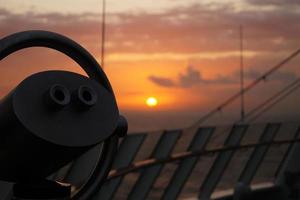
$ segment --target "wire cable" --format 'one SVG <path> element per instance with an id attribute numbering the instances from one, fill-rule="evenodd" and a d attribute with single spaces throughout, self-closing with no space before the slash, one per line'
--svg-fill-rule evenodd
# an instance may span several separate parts
<path id="1" fill-rule="evenodd" d="M 253 122 L 254 121 L 260 117 L 272 108 L 283 100 L 290 95 L 300 87 L 300 84 L 297 85 L 290 90 L 288 91 L 283 95 L 275 101 L 260 112 L 249 120 L 249 122 Z"/>
<path id="2" fill-rule="evenodd" d="M 242 90 L 235 94 L 219 105 L 202 117 L 194 123 L 193 122 L 192 126 L 199 125 L 201 124 L 220 111 L 230 104 L 235 100 L 241 96 L 241 94 L 244 94 L 249 91 L 253 88 L 258 84 L 263 81 L 264 81 L 272 74 L 276 71 L 278 70 L 291 60 L 297 56 L 298 56 L 300 52 L 300 48 L 299 48 L 287 57 L 277 64 L 270 69 L 247 86 Z"/>

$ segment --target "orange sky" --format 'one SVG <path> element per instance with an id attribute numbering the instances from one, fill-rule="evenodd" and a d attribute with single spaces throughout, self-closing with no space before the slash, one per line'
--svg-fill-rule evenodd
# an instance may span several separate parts
<path id="1" fill-rule="evenodd" d="M 289 0 L 285 1 L 273 0 L 260 1 L 256 0 L 231 0 L 217 1 L 211 0 L 199 1 L 193 0 L 179 1 L 161 0 L 154 3 L 150 0 L 108 0 L 108 16 L 105 70 L 114 88 L 121 111 L 129 116 L 130 123 L 137 125 L 148 124 L 150 129 L 188 125 L 239 89 L 239 24 L 244 25 L 245 61 L 245 75 L 247 83 L 300 47 L 299 39 L 300 27 L 298 22 L 300 15 L 299 11 L 300 5 L 297 1 Z M 83 45 L 100 61 L 101 25 L 101 2 L 96 0 L 78 1 L 71 0 L 51 1 L 29 0 L 21 2 L 17 0 L 10 0 L 0 5 L 0 35 L 4 36 L 11 33 L 31 29 L 44 29 L 67 35 Z M 65 57 L 53 51 L 32 49 L 20 52 L 1 62 L 0 67 L 0 75 L 1 79 L 0 90 L 2 95 L 12 88 L 27 75 L 47 69 L 63 69 L 82 73 L 78 66 Z M 277 88 L 262 86 L 248 96 L 247 101 L 248 108 L 255 105 L 258 98 L 264 99 L 275 90 L 298 76 L 297 59 L 271 78 L 268 84 Z M 160 121 L 163 115 L 165 123 L 160 126 L 151 125 L 152 121 L 142 122 L 137 121 L 139 115 L 144 116 L 150 116 Z M 150 96 L 158 97 L 159 103 L 158 107 L 150 108 L 145 105 L 145 99 Z M 178 118 L 178 112 L 182 113 L 183 119 Z M 140 130 L 133 125 L 132 130 Z"/>

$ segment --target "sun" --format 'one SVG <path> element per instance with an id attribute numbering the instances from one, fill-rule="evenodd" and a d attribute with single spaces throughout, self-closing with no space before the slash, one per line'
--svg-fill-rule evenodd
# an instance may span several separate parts
<path id="1" fill-rule="evenodd" d="M 158 102 L 157 98 L 153 97 L 148 97 L 146 100 L 146 102 L 147 106 L 152 107 L 153 107 L 157 106 Z"/>

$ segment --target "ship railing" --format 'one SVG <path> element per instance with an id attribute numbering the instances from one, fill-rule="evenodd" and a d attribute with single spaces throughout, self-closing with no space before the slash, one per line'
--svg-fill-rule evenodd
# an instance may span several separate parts
<path id="1" fill-rule="evenodd" d="M 95 193 L 95 199 L 103 200 L 116 199 L 185 199 L 190 198 L 203 199 L 211 199 L 227 191 L 226 195 L 234 193 L 236 186 L 240 184 L 254 188 L 258 185 L 269 185 L 274 186 L 282 184 L 286 174 L 297 174 L 293 163 L 300 154 L 300 128 L 299 123 L 270 123 L 266 124 L 241 124 L 213 127 L 197 127 L 186 129 L 170 130 L 147 133 L 138 133 L 130 134 L 120 141 L 113 165 L 106 182 Z M 97 147 L 90 152 L 71 164 L 65 167 L 53 176 L 54 179 L 73 183 L 76 187 L 74 192 L 85 182 L 95 163 L 101 147 Z M 0 194 L 7 195 L 9 190 L 7 184 L 2 183 L 0 189 Z M 300 162 L 298 161 L 299 169 L 300 173 Z"/>

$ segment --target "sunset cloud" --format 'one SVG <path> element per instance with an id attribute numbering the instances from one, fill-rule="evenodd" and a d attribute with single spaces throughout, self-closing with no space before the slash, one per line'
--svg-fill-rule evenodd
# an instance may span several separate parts
<path id="1" fill-rule="evenodd" d="M 143 57 L 146 53 L 152 59 L 162 59 L 154 54 L 166 53 L 170 54 L 174 53 L 174 57 L 185 59 L 189 56 L 180 56 L 182 55 L 191 54 L 191 57 L 200 57 L 196 59 L 205 59 L 208 53 L 216 52 L 220 55 L 232 56 L 236 56 L 236 53 L 231 53 L 238 50 L 238 26 L 243 23 L 245 34 L 245 47 L 251 54 L 255 53 L 279 51 L 285 51 L 297 46 L 299 42 L 298 35 L 300 28 L 298 21 L 300 13 L 291 12 L 287 9 L 283 9 L 272 12 L 262 12 L 253 10 L 245 12 L 237 12 L 228 4 L 220 4 L 220 6 L 214 9 L 207 9 L 206 5 L 197 4 L 179 8 L 174 8 L 161 13 L 108 13 L 107 39 L 109 44 L 107 48 L 108 55 L 109 53 L 113 59 L 117 53 L 121 58 L 128 57 Z M 45 29 L 62 33 L 81 41 L 90 48 L 98 48 L 101 41 L 100 33 L 101 31 L 101 15 L 96 13 L 65 14 L 61 13 L 39 13 L 29 12 L 21 14 L 17 14 L 1 8 L 0 13 L 0 23 L 1 27 L 0 34 L 3 36 L 13 32 L 30 29 Z M 254 0 L 249 0 L 250 2 L 259 4 Z M 275 6 L 277 1 L 273 0 Z M 267 1 L 271 4 L 271 0 Z"/>
<path id="2" fill-rule="evenodd" d="M 265 5 L 280 6 L 284 6 L 282 5 L 287 6 L 285 5 L 290 6 L 300 5 L 300 4 L 299 0 L 283 0 L 285 1 L 279 0 L 262 0 L 264 1 L 260 0 L 247 0 L 248 3 L 251 3 L 257 5 Z"/>
<path id="3" fill-rule="evenodd" d="M 148 77 L 148 80 L 157 85 L 161 87 L 175 87 L 188 88 L 194 86 L 201 86 L 211 84 L 215 85 L 240 84 L 240 71 L 235 71 L 234 73 L 227 75 L 228 76 L 219 74 L 214 78 L 210 79 L 204 78 L 201 72 L 190 66 L 185 69 L 185 71 L 178 74 L 176 79 L 171 78 L 152 75 Z M 292 81 L 300 77 L 294 72 L 288 71 L 278 71 L 266 78 L 266 80 L 280 82 L 287 83 Z M 252 69 L 244 71 L 244 76 L 246 80 L 253 81 L 257 79 L 262 76 L 264 72 Z"/>
<path id="4" fill-rule="evenodd" d="M 173 87 L 177 86 L 177 85 L 174 80 L 170 79 L 170 78 L 155 76 L 156 75 L 152 75 L 148 77 L 149 80 L 159 86 L 166 87 Z"/>
<path id="5" fill-rule="evenodd" d="M 161 77 L 153 75 L 149 76 L 148 79 L 155 84 L 162 87 L 177 87 L 188 88 L 194 86 L 206 84 L 232 84 L 237 82 L 231 78 L 220 75 L 213 79 L 207 79 L 202 76 L 202 73 L 191 66 L 190 66 L 186 68 L 184 72 L 178 74 L 176 79 L 169 78 L 165 77 Z"/>

